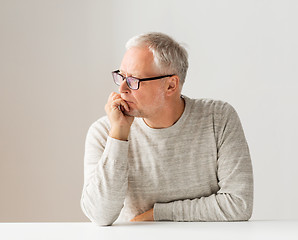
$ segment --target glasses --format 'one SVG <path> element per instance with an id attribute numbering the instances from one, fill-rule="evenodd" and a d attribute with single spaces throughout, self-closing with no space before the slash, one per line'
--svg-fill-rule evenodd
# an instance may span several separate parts
<path id="1" fill-rule="evenodd" d="M 148 81 L 160 79 L 167 77 L 170 77 L 174 75 L 175 74 L 170 75 L 166 75 L 149 78 L 145 78 L 141 79 L 133 77 L 127 77 L 123 76 L 120 74 L 120 70 L 117 70 L 112 72 L 113 79 L 116 85 L 121 86 L 119 85 L 123 82 L 122 81 L 126 80 L 126 82 L 129 88 L 133 90 L 135 90 L 139 89 L 139 83 L 143 81 Z"/>

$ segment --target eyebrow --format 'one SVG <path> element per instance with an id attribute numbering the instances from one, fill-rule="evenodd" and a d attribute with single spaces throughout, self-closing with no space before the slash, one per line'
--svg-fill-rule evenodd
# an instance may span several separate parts
<path id="1" fill-rule="evenodd" d="M 125 71 L 124 71 L 120 69 L 119 68 L 120 73 L 126 76 L 127 75 L 130 77 L 139 78 L 135 76 L 134 75 L 125 73 Z"/>
<path id="2" fill-rule="evenodd" d="M 124 76 L 128 75 L 124 72 L 126 71 L 124 71 L 120 69 L 119 68 L 120 73 L 124 75 Z"/>
<path id="3" fill-rule="evenodd" d="M 119 69 L 119 70 L 121 73 L 125 73 L 123 70 Z"/>

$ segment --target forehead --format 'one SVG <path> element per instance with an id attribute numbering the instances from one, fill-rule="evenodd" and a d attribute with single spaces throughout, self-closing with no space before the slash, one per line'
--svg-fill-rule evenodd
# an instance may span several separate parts
<path id="1" fill-rule="evenodd" d="M 129 49 L 128 49 L 124 55 L 124 56 L 121 63 L 120 70 L 121 72 L 126 74 L 130 76 L 141 76 L 139 77 L 149 76 L 155 73 L 154 62 L 154 58 L 152 53 L 148 48 L 144 47 L 133 47 Z"/>

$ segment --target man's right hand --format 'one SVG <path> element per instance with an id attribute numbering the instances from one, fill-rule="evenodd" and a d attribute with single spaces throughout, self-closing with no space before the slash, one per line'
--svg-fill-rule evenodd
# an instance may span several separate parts
<path id="1" fill-rule="evenodd" d="M 109 119 L 111 124 L 111 128 L 109 134 L 110 137 L 115 138 L 121 140 L 127 140 L 131 125 L 134 119 L 134 117 L 126 115 L 118 108 L 121 108 L 126 110 L 129 114 L 129 106 L 126 102 L 126 101 L 121 98 L 121 95 L 115 92 L 112 92 L 109 97 L 107 104 L 105 106 L 105 110 Z"/>

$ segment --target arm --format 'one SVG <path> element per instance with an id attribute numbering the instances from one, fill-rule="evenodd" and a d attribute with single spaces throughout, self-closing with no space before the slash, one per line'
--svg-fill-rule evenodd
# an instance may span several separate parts
<path id="1" fill-rule="evenodd" d="M 90 127 L 86 137 L 84 161 L 84 185 L 81 198 L 81 208 L 85 215 L 94 223 L 98 225 L 111 225 L 118 217 L 123 206 L 128 184 L 128 143 L 127 139 L 130 127 L 134 117 L 125 116 L 118 108 L 120 105 L 124 107 L 129 111 L 127 104 L 121 99 L 120 94 L 112 93 L 105 108 L 111 124 L 111 128 L 104 117 Z"/>
<path id="2" fill-rule="evenodd" d="M 83 212 L 90 220 L 98 225 L 111 225 L 118 217 L 123 206 L 127 188 L 128 166 L 127 162 L 128 142 L 115 139 L 108 136 L 106 142 L 102 137 L 105 133 L 93 125 L 90 128 L 87 135 L 85 144 L 84 167 L 84 185 L 81 198 L 81 207 Z"/>
<path id="3" fill-rule="evenodd" d="M 218 192 L 210 196 L 193 199 L 180 200 L 167 203 L 156 203 L 154 206 L 154 220 L 160 220 L 183 221 L 236 221 L 247 220 L 251 217 L 253 205 L 253 176 L 252 167 L 249 150 L 242 127 L 239 117 L 233 107 L 227 103 L 224 103 L 221 120 L 218 125 L 217 138 L 218 162 L 218 184 L 220 188 Z"/>

